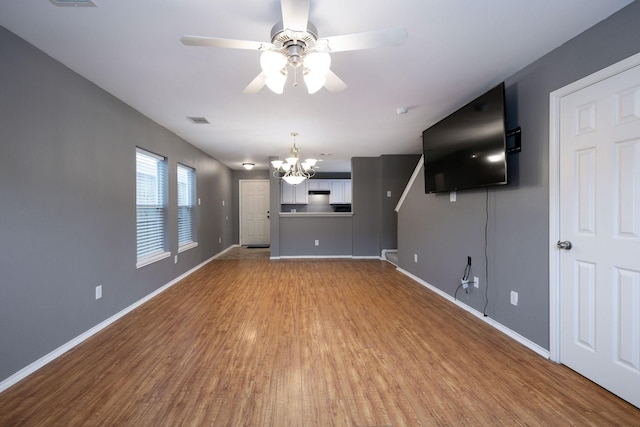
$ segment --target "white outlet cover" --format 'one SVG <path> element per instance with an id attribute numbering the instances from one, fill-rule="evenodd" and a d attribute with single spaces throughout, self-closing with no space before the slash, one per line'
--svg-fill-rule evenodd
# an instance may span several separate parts
<path id="1" fill-rule="evenodd" d="M 512 305 L 517 306 L 518 304 L 518 293 L 514 291 L 511 291 L 510 297 L 510 301 Z"/>

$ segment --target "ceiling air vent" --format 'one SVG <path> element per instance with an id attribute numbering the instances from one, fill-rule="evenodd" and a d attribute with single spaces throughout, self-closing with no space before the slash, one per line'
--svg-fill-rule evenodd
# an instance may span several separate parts
<path id="1" fill-rule="evenodd" d="M 98 5 L 92 0 L 50 0 L 54 5 L 59 6 L 66 6 L 87 7 L 95 7 Z"/>
<path id="2" fill-rule="evenodd" d="M 186 117 L 195 124 L 209 124 L 210 122 L 204 117 Z"/>

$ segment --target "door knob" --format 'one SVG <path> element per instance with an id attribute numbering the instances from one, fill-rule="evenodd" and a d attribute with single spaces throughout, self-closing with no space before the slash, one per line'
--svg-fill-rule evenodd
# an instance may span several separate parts
<path id="1" fill-rule="evenodd" d="M 560 249 L 570 250 L 572 247 L 572 243 L 569 241 L 558 241 L 557 243 L 557 247 Z"/>

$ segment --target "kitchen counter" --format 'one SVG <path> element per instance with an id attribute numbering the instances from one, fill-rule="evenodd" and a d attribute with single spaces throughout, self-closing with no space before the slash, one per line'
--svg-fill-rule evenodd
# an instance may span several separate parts
<path id="1" fill-rule="evenodd" d="M 279 216 L 282 218 L 298 218 L 321 217 L 352 217 L 354 212 L 279 212 Z"/>
<path id="2" fill-rule="evenodd" d="M 280 257 L 352 257 L 352 226 L 353 212 L 279 212 L 279 225 Z"/>

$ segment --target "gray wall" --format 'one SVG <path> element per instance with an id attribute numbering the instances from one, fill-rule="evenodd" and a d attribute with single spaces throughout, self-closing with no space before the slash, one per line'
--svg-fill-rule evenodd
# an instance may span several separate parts
<path id="1" fill-rule="evenodd" d="M 353 222 L 353 256 L 380 256 L 380 251 L 379 245 L 380 237 L 380 191 L 381 185 L 380 158 L 370 158 L 358 157 L 352 159 L 352 202 Z"/>
<path id="2" fill-rule="evenodd" d="M 640 2 L 635 2 L 573 39 L 506 80 L 508 109 L 508 125 L 522 127 L 522 153 L 509 156 L 510 182 L 508 186 L 491 188 L 486 194 L 483 189 L 457 192 L 457 202 L 449 203 L 449 195 L 424 195 L 423 173 L 419 176 L 399 214 L 399 266 L 452 295 L 459 284 L 468 256 L 472 256 L 472 274 L 481 277 L 481 289 L 473 289 L 469 295 L 459 293 L 458 297 L 476 310 L 484 311 L 487 272 L 489 280 L 487 315 L 543 347 L 549 349 L 549 251 L 555 248 L 548 238 L 549 198 L 548 165 L 549 153 L 549 93 L 640 51 Z M 484 245 L 485 204 L 488 200 L 488 263 L 485 269 Z M 511 289 L 519 292 L 519 306 L 510 306 L 509 297 Z M 418 255 L 418 264 L 413 261 L 414 253 Z"/>
<path id="3" fill-rule="evenodd" d="M 363 257 L 380 256 L 382 249 L 397 249 L 397 215 L 394 209 L 420 157 L 419 155 L 384 155 L 377 158 L 370 158 L 358 157 L 352 159 L 352 209 L 354 213 L 353 220 L 353 255 Z M 387 197 L 387 191 L 391 191 L 391 197 Z"/>
<path id="4" fill-rule="evenodd" d="M 132 304 L 230 245 L 233 240 L 231 221 L 231 173 L 229 169 L 6 30 L 0 27 L 0 90 L 0 273 L 0 381 Z M 177 254 L 176 162 L 196 167 L 198 195 L 202 202 L 197 211 L 197 247 L 180 254 L 178 264 L 172 257 L 136 270 L 135 146 L 169 157 L 169 213 L 170 251 Z M 95 300 L 95 285 L 103 285 L 103 299 Z"/>

